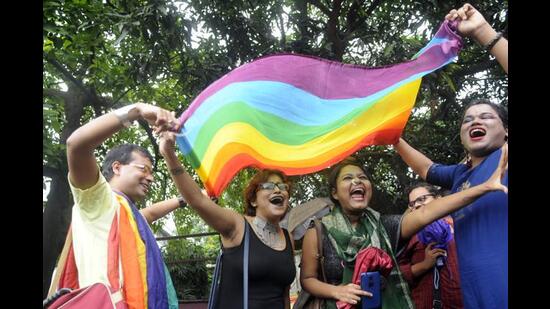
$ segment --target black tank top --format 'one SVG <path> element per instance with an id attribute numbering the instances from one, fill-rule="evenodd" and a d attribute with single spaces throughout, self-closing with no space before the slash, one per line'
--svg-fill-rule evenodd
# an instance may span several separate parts
<path id="1" fill-rule="evenodd" d="M 246 219 L 245 224 L 249 225 L 250 238 L 249 249 L 249 285 L 248 289 L 249 309 L 284 309 L 284 291 L 294 280 L 296 272 L 288 230 L 283 229 L 286 245 L 285 249 L 281 251 L 275 250 L 263 243 L 256 235 Z M 243 259 L 244 237 L 239 246 L 223 250 L 221 279 L 217 309 L 243 309 L 243 283 L 242 279 L 243 273 Z"/>

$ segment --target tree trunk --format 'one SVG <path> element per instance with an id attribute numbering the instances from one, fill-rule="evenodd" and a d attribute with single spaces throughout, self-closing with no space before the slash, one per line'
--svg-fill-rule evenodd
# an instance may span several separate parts
<path id="1" fill-rule="evenodd" d="M 52 273 L 59 255 L 63 246 L 70 222 L 72 200 L 67 178 L 67 169 L 66 167 L 54 175 L 52 175 L 50 190 L 47 203 L 43 213 L 43 298 L 46 298 L 51 279 Z"/>
<path id="2" fill-rule="evenodd" d="M 68 172 L 66 152 L 59 153 L 61 160 L 60 166 L 55 167 L 51 175 L 51 184 L 47 202 L 43 214 L 43 298 L 46 298 L 55 264 L 64 244 L 71 219 L 71 207 L 73 203 L 67 178 Z M 87 98 L 76 86 L 69 84 L 69 88 L 63 97 L 65 105 L 65 119 L 68 121 L 60 135 L 60 142 L 65 145 L 67 139 L 80 125 L 80 120 L 83 114 L 85 103 Z"/>

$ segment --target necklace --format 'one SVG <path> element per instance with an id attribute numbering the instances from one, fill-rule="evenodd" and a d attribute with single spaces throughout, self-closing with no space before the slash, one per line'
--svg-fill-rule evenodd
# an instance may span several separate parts
<path id="1" fill-rule="evenodd" d="M 278 231 L 278 226 L 275 225 L 263 219 L 256 215 L 253 220 L 254 228 L 258 237 L 259 237 L 262 242 L 272 248 L 281 248 L 283 244 L 283 239 L 280 238 Z"/>

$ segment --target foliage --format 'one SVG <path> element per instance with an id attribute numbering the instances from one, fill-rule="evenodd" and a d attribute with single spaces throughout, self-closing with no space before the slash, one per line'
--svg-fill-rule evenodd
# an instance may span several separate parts
<path id="1" fill-rule="evenodd" d="M 75 0 L 71 1 L 45 0 L 43 4 L 43 79 L 44 91 L 43 114 L 43 153 L 44 175 L 50 178 L 52 187 L 44 213 L 44 229 L 51 235 L 44 243 L 44 250 L 59 251 L 68 222 L 54 223 L 52 218 L 61 214 L 67 217 L 71 204 L 66 181 L 65 140 L 74 130 L 91 119 L 128 102 L 149 102 L 181 113 L 201 90 L 230 70 L 261 56 L 279 52 L 302 53 L 349 63 L 376 66 L 398 63 L 409 59 L 426 44 L 449 10 L 460 6 L 462 2 L 453 1 L 307 0 L 236 0 L 214 1 L 199 0 L 177 1 L 143 0 Z M 459 162 L 464 155 L 458 134 L 459 122 L 464 104 L 473 98 L 488 97 L 507 106 L 507 78 L 499 66 L 477 45 L 467 39 L 459 61 L 425 77 L 414 108 L 404 132 L 404 138 L 435 161 L 446 163 Z M 390 147 L 374 146 L 358 151 L 357 156 L 365 162 L 375 185 L 373 208 L 385 213 L 401 213 L 405 208 L 403 189 L 416 178 Z M 97 156 L 100 161 L 111 146 L 124 142 L 132 142 L 144 145 L 155 155 L 155 183 L 146 204 L 177 195 L 158 153 L 158 146 L 146 124 L 118 133 L 97 149 Z M 326 171 L 293 178 L 294 189 L 291 201 L 295 206 L 316 196 L 327 196 Z M 220 198 L 220 205 L 243 212 L 242 191 L 254 173 L 253 169 L 245 169 L 236 176 Z M 167 246 L 166 256 L 214 256 L 220 246 L 214 237 L 210 237 L 197 246 L 189 241 Z M 469 1 L 479 9 L 493 26 L 507 35 L 508 1 Z M 210 230 L 191 210 L 177 210 L 173 215 L 178 234 L 205 232 Z M 179 297 L 200 297 L 204 291 L 185 289 Z M 176 281 L 190 274 L 179 268 L 173 272 Z M 43 268 L 49 273 L 53 264 L 50 260 Z M 167 219 L 163 219 L 152 227 L 156 231 Z M 192 271 L 203 272 L 202 266 Z"/>
<path id="2" fill-rule="evenodd" d="M 207 299 L 209 290 L 209 276 L 207 266 L 215 263 L 215 256 L 206 256 L 206 250 L 199 244 L 185 240 L 171 240 L 165 248 L 164 257 L 179 299 L 193 300 L 202 299 Z"/>

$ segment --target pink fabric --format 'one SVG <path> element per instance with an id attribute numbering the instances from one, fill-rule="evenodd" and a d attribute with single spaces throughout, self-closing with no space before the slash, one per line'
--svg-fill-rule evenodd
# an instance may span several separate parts
<path id="1" fill-rule="evenodd" d="M 60 297 L 52 305 L 47 308 L 52 309 L 95 309 L 128 309 L 125 303 L 122 299 L 115 304 L 111 297 L 111 291 L 104 283 L 96 283 L 88 287 L 73 291 Z"/>
<path id="2" fill-rule="evenodd" d="M 383 277 L 388 277 L 394 265 L 391 257 L 384 251 L 378 248 L 372 247 L 361 249 L 357 255 L 354 268 L 354 272 L 352 278 L 352 283 L 360 285 L 360 274 L 366 272 L 371 272 L 378 271 Z M 357 306 L 341 301 L 337 301 L 336 304 L 338 309 L 353 309 Z"/>

